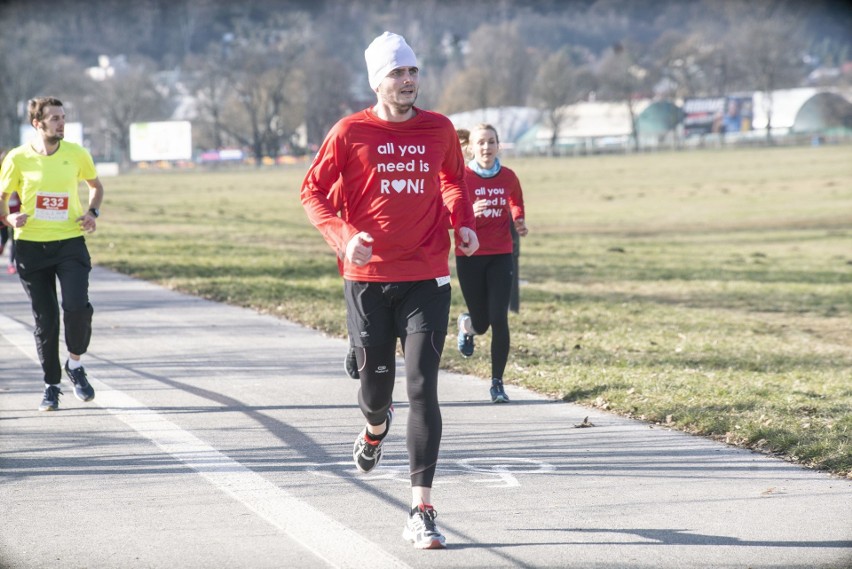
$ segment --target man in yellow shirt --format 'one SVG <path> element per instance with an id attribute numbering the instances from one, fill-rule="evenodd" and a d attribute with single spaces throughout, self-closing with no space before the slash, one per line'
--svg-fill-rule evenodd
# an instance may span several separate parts
<path id="1" fill-rule="evenodd" d="M 39 411 L 52 411 L 58 408 L 62 367 L 59 354 L 60 310 L 56 288 L 57 277 L 62 291 L 62 310 L 68 356 L 64 368 L 75 389 L 75 394 L 81 401 L 91 401 L 95 395 L 80 358 L 87 351 L 91 336 L 93 308 L 87 297 L 91 262 L 83 233 L 95 231 L 104 190 L 89 152 L 81 146 L 64 140 L 65 116 L 62 102 L 50 96 L 28 101 L 29 121 L 39 134 L 33 141 L 11 150 L 4 159 L 0 168 L 0 221 L 14 229 L 16 242 L 16 266 L 22 284 L 31 301 L 34 316 L 36 344 L 44 374 L 45 392 Z M 89 188 L 88 207 L 84 210 L 79 200 L 78 184 L 84 180 Z M 8 199 L 16 191 L 22 204 L 18 213 L 9 213 Z"/>

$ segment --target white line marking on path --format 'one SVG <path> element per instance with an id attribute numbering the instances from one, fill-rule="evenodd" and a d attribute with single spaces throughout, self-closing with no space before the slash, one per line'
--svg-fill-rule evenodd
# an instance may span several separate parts
<path id="1" fill-rule="evenodd" d="M 434 481 L 435 486 L 468 482 L 488 484 L 492 488 L 514 488 L 522 485 L 514 474 L 545 474 L 554 472 L 558 469 L 551 464 L 533 459 L 510 457 L 487 457 L 452 460 L 443 458 L 437 470 L 442 479 Z M 381 469 L 364 477 L 365 480 L 393 480 L 410 486 L 408 461 L 383 459 Z M 332 478 L 340 478 L 335 470 L 350 470 L 352 465 L 351 461 L 335 461 L 337 462 L 305 463 L 301 466 L 316 476 Z M 493 477 L 484 479 L 470 479 L 470 474 L 481 474 Z"/>
<path id="2" fill-rule="evenodd" d="M 365 559 L 369 559 L 371 568 L 410 568 L 407 564 L 387 553 L 378 545 L 364 538 L 351 529 L 338 522 L 215 449 L 194 435 L 164 418 L 127 394 L 113 389 L 90 375 L 89 380 L 96 389 L 96 403 L 170 455 L 194 470 L 217 488 L 226 493 L 301 544 L 332 567 L 339 568 L 362 567 Z M 31 330 L 14 320 L 0 314 L 0 334 L 40 366 Z"/>

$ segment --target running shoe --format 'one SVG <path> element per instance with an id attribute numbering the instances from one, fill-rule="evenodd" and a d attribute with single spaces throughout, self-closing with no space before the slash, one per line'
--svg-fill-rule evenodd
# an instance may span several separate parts
<path id="1" fill-rule="evenodd" d="M 356 380 L 360 378 L 356 359 L 355 350 L 353 347 L 350 347 L 348 352 L 344 360 L 344 369 L 349 377 Z"/>
<path id="2" fill-rule="evenodd" d="M 59 403 L 59 396 L 63 393 L 58 385 L 48 385 L 45 387 L 43 399 L 38 408 L 39 411 L 54 411 L 58 409 Z"/>
<path id="3" fill-rule="evenodd" d="M 446 539 L 440 532 L 437 527 L 435 521 L 437 514 L 432 505 L 423 504 L 411 510 L 405 527 L 403 531 L 402 538 L 412 543 L 416 549 L 441 549 L 445 548 Z"/>
<path id="4" fill-rule="evenodd" d="M 95 396 L 94 388 L 90 385 L 84 368 L 80 367 L 73 370 L 69 368 L 68 361 L 65 362 L 65 370 L 75 389 L 75 396 L 80 400 L 86 402 L 91 401 Z"/>
<path id="5" fill-rule="evenodd" d="M 358 436 L 354 444 L 353 451 L 353 459 L 358 470 L 363 473 L 367 473 L 377 466 L 382 456 L 382 445 L 384 438 L 378 441 L 374 441 L 367 438 L 367 431 L 365 427 Z M 394 411 L 392 404 L 388 411 L 385 434 L 388 433 L 392 422 Z"/>
<path id="6" fill-rule="evenodd" d="M 457 343 L 460 353 L 465 357 L 470 357 L 474 352 L 474 335 L 467 333 L 464 324 L 465 320 L 470 318 L 469 313 L 461 313 L 458 318 L 458 336 Z"/>
<path id="7" fill-rule="evenodd" d="M 13 275 L 17 273 L 16 266 L 12 264 L 9 264 L 7 268 L 7 273 L 11 275 Z"/>
<path id="8" fill-rule="evenodd" d="M 509 398 L 504 390 L 503 380 L 494 378 L 496 379 L 492 379 L 492 384 L 490 390 L 491 399 L 493 403 L 505 403 L 509 402 Z"/>

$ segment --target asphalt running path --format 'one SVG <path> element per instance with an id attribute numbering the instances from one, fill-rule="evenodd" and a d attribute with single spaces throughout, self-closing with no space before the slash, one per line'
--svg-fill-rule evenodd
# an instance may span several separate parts
<path id="1" fill-rule="evenodd" d="M 342 374 L 345 343 L 270 316 L 194 298 L 97 268 L 91 278 L 96 327 L 86 366 L 98 395 L 91 404 L 78 401 L 64 378 L 60 412 L 36 412 L 42 389 L 32 334 L 32 315 L 17 277 L 0 276 L 0 567 L 355 567 L 852 567 L 852 483 L 774 459 L 574 405 L 556 402 L 510 386 L 511 405 L 490 405 L 486 381 L 450 373 L 440 376 L 444 437 L 433 496 L 449 550 L 418 552 L 400 538 L 409 496 L 403 420 L 407 417 L 404 383 L 396 382 L 397 415 L 382 464 L 371 475 L 359 475 L 351 461 L 351 443 L 364 422 L 354 400 L 358 384 Z M 587 415 L 595 428 L 575 428 Z"/>

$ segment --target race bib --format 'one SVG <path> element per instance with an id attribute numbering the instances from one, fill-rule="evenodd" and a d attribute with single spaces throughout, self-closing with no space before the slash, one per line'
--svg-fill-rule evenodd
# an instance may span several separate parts
<path id="1" fill-rule="evenodd" d="M 439 277 L 435 279 L 438 287 L 439 286 L 440 287 L 450 283 L 450 277 L 449 275 L 444 277 Z"/>
<path id="2" fill-rule="evenodd" d="M 37 219 L 47 221 L 68 221 L 69 195 L 65 193 L 49 192 L 38 192 L 36 196 L 36 205 L 34 217 Z"/>

